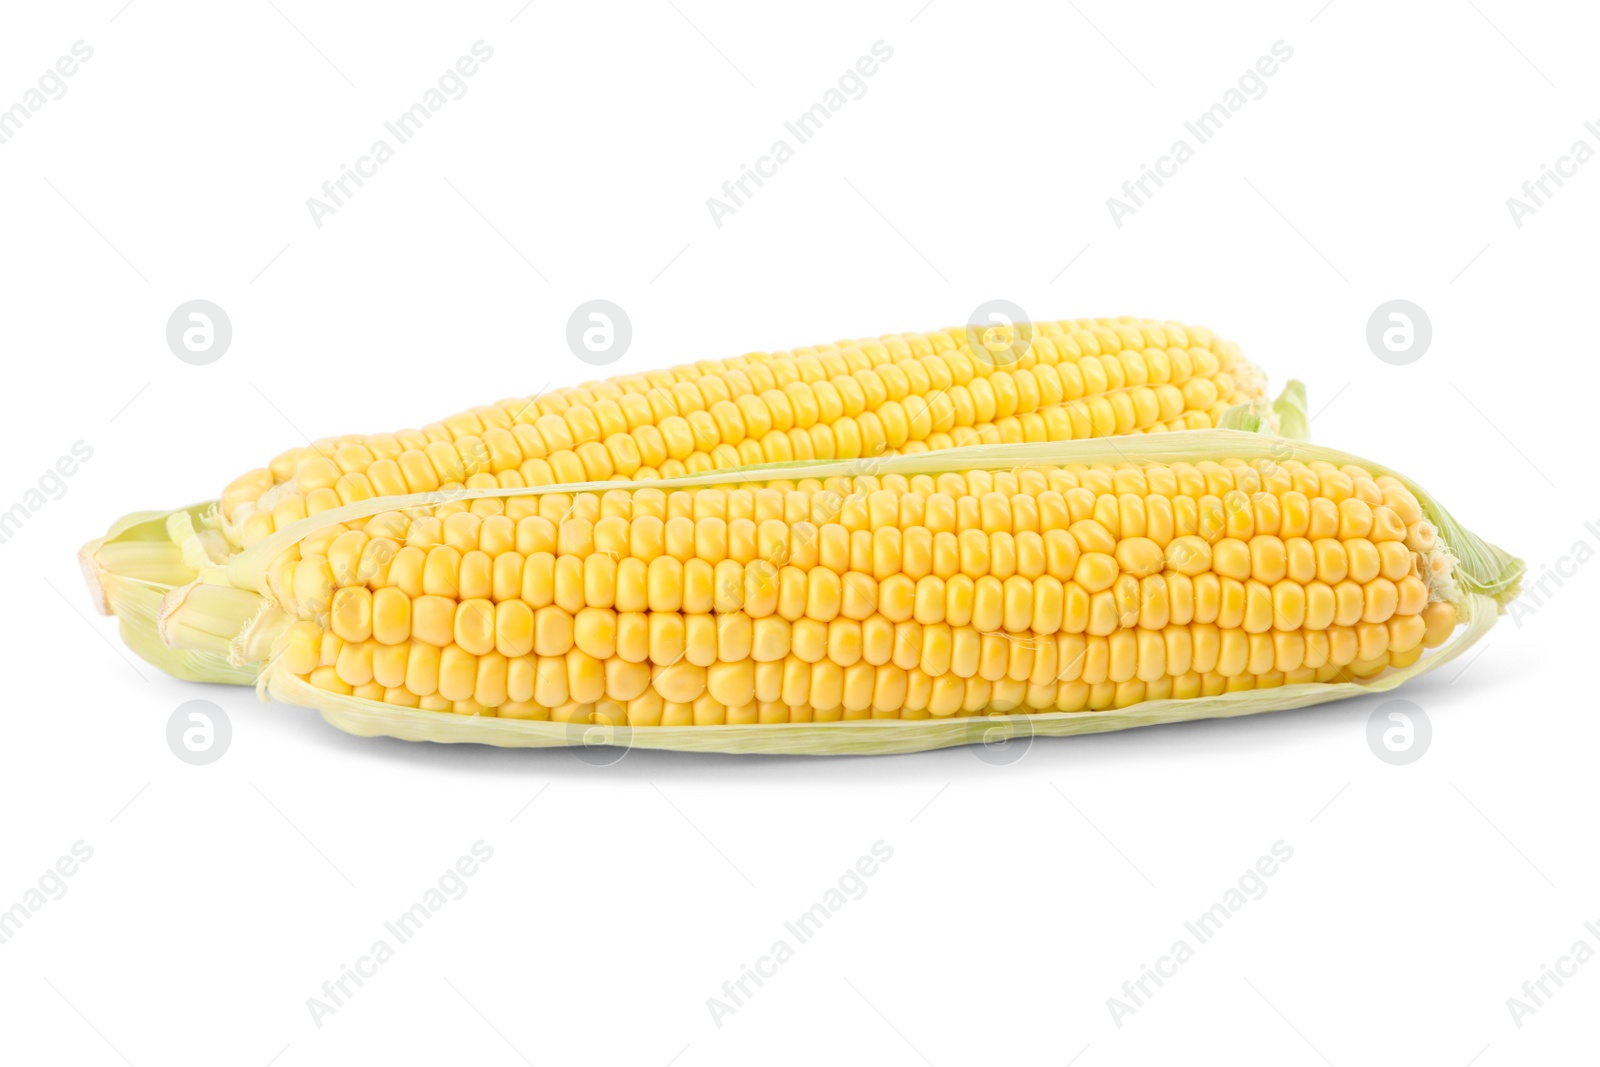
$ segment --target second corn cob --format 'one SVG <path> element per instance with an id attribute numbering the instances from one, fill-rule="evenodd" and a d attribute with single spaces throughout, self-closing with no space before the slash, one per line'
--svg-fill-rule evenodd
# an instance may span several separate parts
<path id="1" fill-rule="evenodd" d="M 413 431 L 326 439 L 288 452 L 231 484 L 216 505 L 128 517 L 80 553 L 97 608 L 119 617 L 128 645 L 163 669 L 194 681 L 240 682 L 241 669 L 203 650 L 172 654 L 157 640 L 152 624 L 163 594 L 288 523 L 367 497 L 433 489 L 475 489 L 571 482 L 587 478 L 646 479 L 778 460 L 871 457 L 972 444 L 1055 440 L 1219 425 L 1227 412 L 1263 406 L 1262 377 L 1233 344 L 1198 326 L 1125 317 L 1022 324 L 983 333 L 961 329 L 898 335 L 692 364 L 478 408 Z"/>
<path id="2" fill-rule="evenodd" d="M 970 445 L 1070 439 L 1214 426 L 1229 407 L 1262 399 L 1260 377 L 1233 345 L 1196 326 L 1126 319 L 1028 323 L 1022 339 L 1004 327 L 977 338 L 961 327 L 685 365 L 472 409 L 418 430 L 330 439 L 283 453 L 267 467 L 243 475 L 222 493 L 222 517 L 231 542 L 248 546 L 288 522 L 357 500 L 452 487 L 503 488 L 612 479 L 647 480 L 772 462 L 849 459 Z"/>

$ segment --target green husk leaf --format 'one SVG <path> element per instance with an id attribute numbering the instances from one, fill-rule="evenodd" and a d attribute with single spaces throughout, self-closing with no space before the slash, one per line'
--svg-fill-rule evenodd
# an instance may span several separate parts
<path id="1" fill-rule="evenodd" d="M 183 680 L 205 683 L 245 685 L 254 684 L 257 669 L 231 664 L 225 651 L 215 652 L 170 649 L 160 638 L 157 626 L 164 598 L 176 586 L 120 573 L 108 558 L 117 554 L 101 551 L 111 545 L 155 544 L 169 542 L 169 524 L 176 515 L 181 526 L 195 521 L 213 505 L 209 502 L 167 512 L 144 511 L 125 516 L 113 523 L 104 536 L 86 544 L 80 552 L 80 561 L 92 596 L 100 612 L 117 617 L 122 641 L 138 656 L 167 673 Z"/>
<path id="2" fill-rule="evenodd" d="M 1266 420 L 1248 403 L 1234 405 L 1226 409 L 1216 425 L 1220 429 L 1235 430 L 1252 433 L 1260 432 Z"/>
<path id="3" fill-rule="evenodd" d="M 1272 403 L 1272 409 L 1277 416 L 1279 434 L 1284 437 L 1305 441 L 1310 441 L 1307 393 L 1304 382 L 1292 379 L 1287 382 L 1277 398 Z"/>
<path id="4" fill-rule="evenodd" d="M 1297 440 L 1310 441 L 1306 391 L 1303 381 L 1290 380 L 1275 400 L 1268 404 L 1263 401 L 1254 401 L 1233 405 L 1226 409 L 1217 424 L 1217 429 L 1236 430 L 1245 432 L 1273 434 Z"/>
<path id="5" fill-rule="evenodd" d="M 1519 593 L 1526 566 L 1525 562 L 1497 546 L 1483 540 L 1464 528 L 1443 506 L 1408 484 L 1422 501 L 1427 518 L 1438 530 L 1439 538 L 1458 559 L 1454 570 L 1456 579 L 1469 591 L 1491 599 L 1502 614 Z"/>

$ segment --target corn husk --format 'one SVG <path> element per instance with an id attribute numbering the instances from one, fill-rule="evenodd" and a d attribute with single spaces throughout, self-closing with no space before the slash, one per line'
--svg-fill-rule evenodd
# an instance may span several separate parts
<path id="1" fill-rule="evenodd" d="M 192 568 L 166 582 L 118 568 L 118 547 L 157 546 L 168 548 L 170 522 L 176 517 L 195 519 L 214 505 L 208 503 L 168 512 L 136 512 L 123 517 L 112 524 L 105 535 L 84 545 L 78 557 L 96 610 L 118 618 L 120 635 L 128 648 L 147 662 L 182 680 L 205 683 L 248 685 L 254 682 L 259 671 L 230 661 L 226 649 L 215 651 L 172 648 L 158 634 L 158 620 L 165 597 L 183 581 L 192 581 L 199 571 Z"/>
<path id="2" fill-rule="evenodd" d="M 648 483 L 609 482 L 424 494 L 364 501 L 303 519 L 216 566 L 202 566 L 196 585 L 222 585 L 256 594 L 261 600 L 239 616 L 231 657 L 235 668 L 266 660 L 257 684 L 263 695 L 317 709 L 328 722 L 349 733 L 451 743 L 467 742 L 516 747 L 542 747 L 599 744 L 698 751 L 791 754 L 864 754 L 897 753 L 1031 736 L 1059 736 L 1191 720 L 1249 715 L 1386 692 L 1455 658 L 1486 634 L 1519 588 L 1523 562 L 1472 534 L 1416 482 L 1382 465 L 1334 449 L 1243 430 L 1220 429 L 1054 443 L 984 446 L 871 460 L 777 464 Z M 286 619 L 267 593 L 266 571 L 281 552 L 322 527 L 393 510 L 435 506 L 441 502 L 652 487 L 666 491 L 787 479 L 896 474 L 936 474 L 952 470 L 1007 470 L 1032 465 L 1201 461 L 1227 459 L 1355 463 L 1377 475 L 1392 474 L 1416 494 L 1443 547 L 1455 557 L 1451 598 L 1463 622 L 1449 640 L 1407 668 L 1388 670 L 1366 681 L 1299 684 L 1181 700 L 1151 700 L 1123 709 L 1092 712 L 985 715 L 919 720 L 863 720 L 826 723 L 627 728 L 457 715 L 406 708 L 316 689 L 265 655 L 263 636 Z M 168 596 L 167 622 L 181 618 L 185 589 Z"/>

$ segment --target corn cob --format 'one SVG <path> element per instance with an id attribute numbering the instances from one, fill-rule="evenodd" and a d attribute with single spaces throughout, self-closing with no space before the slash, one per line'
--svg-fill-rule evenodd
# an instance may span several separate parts
<path id="1" fill-rule="evenodd" d="M 1025 324 L 978 333 L 962 328 L 833 344 L 698 363 L 476 408 L 417 430 L 333 438 L 291 450 L 229 484 L 219 502 L 170 513 L 129 516 L 79 553 L 98 610 L 120 617 L 124 640 L 142 656 L 186 680 L 239 683 L 247 679 L 239 667 L 200 649 L 174 655 L 158 641 L 153 627 L 162 596 L 284 525 L 369 497 L 419 491 L 520 487 L 598 478 L 644 480 L 774 461 L 884 456 L 981 443 L 1021 442 L 1212 427 L 1228 413 L 1262 406 L 1263 377 L 1233 345 L 1201 327 L 1127 317 Z"/>
<path id="2" fill-rule="evenodd" d="M 1219 714 L 1251 692 L 1255 710 L 1313 702 L 1415 667 L 1475 612 L 1489 614 L 1514 589 L 1521 565 L 1469 535 L 1401 478 L 1351 456 L 1220 430 L 1125 442 L 985 448 L 883 461 L 874 475 L 849 462 L 684 479 L 675 485 L 465 492 L 460 499 L 373 501 L 303 521 L 203 583 L 169 594 L 163 631 L 181 647 L 230 647 L 237 661 L 265 663 L 271 688 L 370 716 L 434 713 L 649 729 L 845 724 L 850 720 L 953 721 L 1005 711 L 1056 719 L 1139 706 L 1184 708 L 1171 717 Z"/>
<path id="3" fill-rule="evenodd" d="M 242 475 L 222 493 L 222 513 L 230 541 L 247 547 L 286 523 L 362 499 L 451 488 L 506 488 L 614 479 L 648 480 L 772 462 L 861 458 L 985 443 L 1056 440 L 1214 426 L 1228 407 L 1261 399 L 1260 375 L 1240 357 L 1238 348 L 1200 327 L 1127 319 L 1029 323 L 1017 329 L 996 326 L 979 339 L 964 328 L 886 337 L 685 365 L 478 407 L 414 431 L 329 439 L 281 453 L 270 465 Z"/>

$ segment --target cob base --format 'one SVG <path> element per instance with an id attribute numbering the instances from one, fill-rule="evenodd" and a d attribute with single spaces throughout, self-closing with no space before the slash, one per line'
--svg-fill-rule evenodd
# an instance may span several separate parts
<path id="1" fill-rule="evenodd" d="M 215 505 L 206 503 L 170 512 L 135 512 L 115 521 L 104 536 L 87 543 L 78 556 L 96 610 L 119 619 L 119 632 L 126 646 L 142 659 L 174 677 L 191 682 L 244 685 L 254 684 L 257 671 L 230 662 L 225 648 L 213 651 L 173 648 L 163 641 L 157 629 L 164 598 L 173 590 L 195 580 L 199 571 L 184 561 L 181 549 L 169 536 L 169 525 L 175 515 L 190 524 Z"/>

